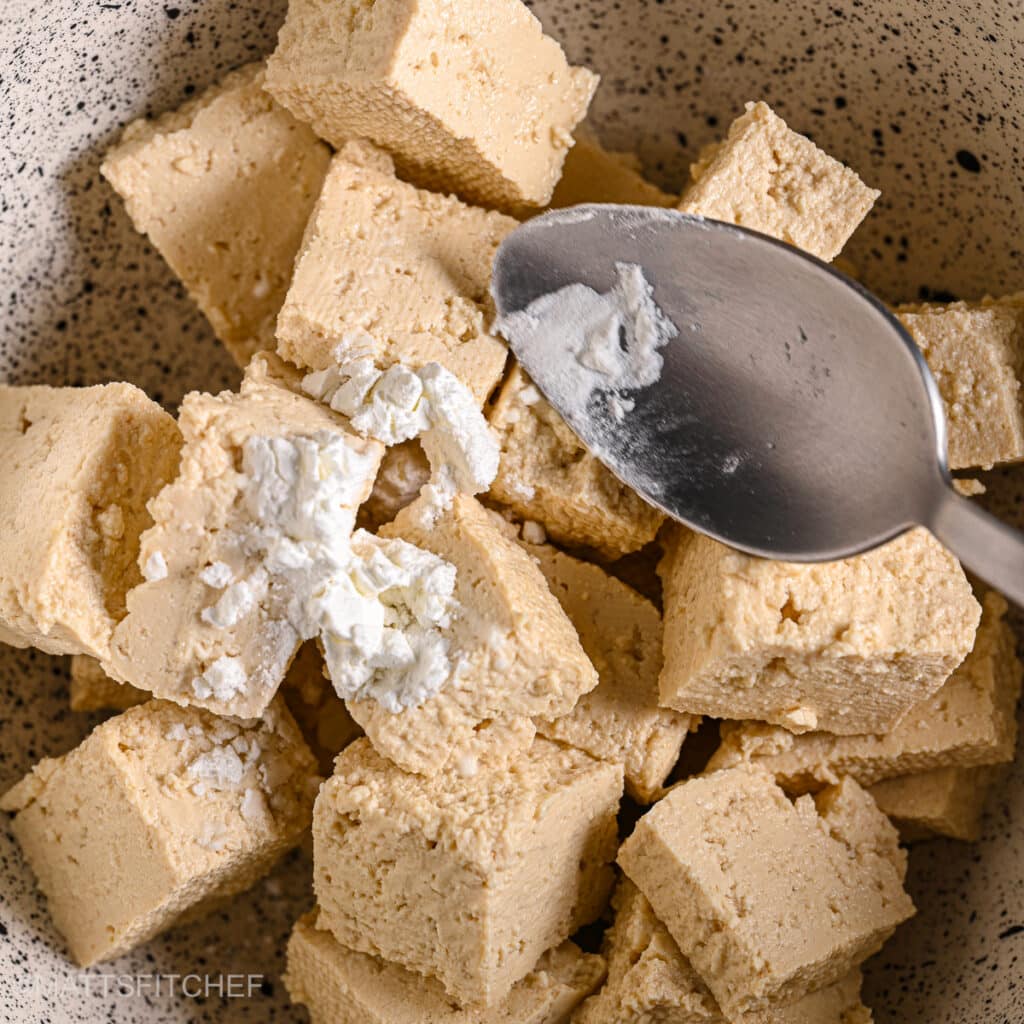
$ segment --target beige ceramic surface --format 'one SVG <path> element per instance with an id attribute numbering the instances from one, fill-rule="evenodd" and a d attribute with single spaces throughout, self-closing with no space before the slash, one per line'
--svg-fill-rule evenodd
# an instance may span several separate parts
<path id="1" fill-rule="evenodd" d="M 1024 7 L 1016 0 L 846 0 L 736 3 L 707 0 L 538 0 L 534 9 L 575 58 L 605 76 L 593 109 L 595 124 L 615 148 L 636 148 L 661 183 L 677 188 L 699 146 L 719 135 L 746 99 L 761 98 L 884 191 L 882 199 L 847 251 L 869 284 L 891 300 L 1024 288 L 1024 142 Z M 132 230 L 120 205 L 98 176 L 99 157 L 125 120 L 175 106 L 237 65 L 268 51 L 283 14 L 284 0 L 3 0 L 0 4 L 0 378 L 15 383 L 90 383 L 122 378 L 135 381 L 172 407 L 189 388 L 215 389 L 235 381 L 235 371 L 162 262 Z M 5 823 L 0 823 L 0 1022 L 300 1021 L 305 1015 L 288 1006 L 279 978 L 282 943 L 291 922 L 309 903 L 308 865 L 299 853 L 228 912 L 171 933 L 83 981 L 67 962 Z M 990 808 L 985 839 L 974 847 L 939 841 L 919 847 L 911 857 L 911 888 L 921 911 L 870 968 L 866 994 L 880 1022 L 1024 1021 L 1024 772 L 1019 770 Z M 65 752 L 97 719 L 67 712 L 67 661 L 3 648 L 0 652 L 0 788 L 5 788 L 41 756 Z M 260 973 L 266 978 L 250 999 L 196 1001 L 104 993 L 101 974 Z M 1024 468 L 990 474 L 995 504 L 1008 515 L 1024 509 Z"/>

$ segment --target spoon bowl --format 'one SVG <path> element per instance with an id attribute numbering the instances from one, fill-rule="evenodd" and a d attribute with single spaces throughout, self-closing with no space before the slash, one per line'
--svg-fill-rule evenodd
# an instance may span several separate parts
<path id="1" fill-rule="evenodd" d="M 941 397 L 918 347 L 886 307 L 854 281 L 812 256 L 759 232 L 670 210 L 632 206 L 588 205 L 536 217 L 507 236 L 495 259 L 492 286 L 501 328 L 524 368 L 582 441 L 616 476 L 670 516 L 747 553 L 789 561 L 831 561 L 871 549 L 918 524 L 926 526 L 983 576 L 1018 600 L 1024 599 L 1024 540 L 954 492 L 946 461 L 946 429 Z M 550 314 L 579 285 L 603 295 L 611 293 L 623 264 L 640 266 L 658 310 L 675 326 L 675 335 L 662 346 L 660 378 L 625 395 L 630 410 L 617 418 L 608 397 L 623 398 L 614 387 L 595 390 L 584 404 L 570 399 L 589 390 L 592 375 L 579 359 L 576 343 Z"/>

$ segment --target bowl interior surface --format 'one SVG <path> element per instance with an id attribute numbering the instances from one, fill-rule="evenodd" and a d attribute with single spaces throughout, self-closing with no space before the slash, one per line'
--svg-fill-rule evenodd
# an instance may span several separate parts
<path id="1" fill-rule="evenodd" d="M 867 285 L 888 300 L 968 298 L 1024 288 L 1024 152 L 1019 141 L 1024 113 L 1024 15 L 1002 0 L 829 0 L 829 4 L 691 0 L 537 0 L 531 7 L 574 59 L 598 70 L 604 78 L 590 117 L 608 147 L 637 151 L 652 177 L 678 192 L 701 145 L 720 137 L 745 101 L 760 98 L 884 193 L 846 251 Z M 235 67 L 270 51 L 285 10 L 284 0 L 240 4 L 232 0 L 114 0 L 104 2 L 7 0 L 0 22 L 0 379 L 11 383 L 88 384 L 126 378 L 173 409 L 186 391 L 234 386 L 239 375 L 161 258 L 133 230 L 119 200 L 97 174 L 101 155 L 129 119 L 175 107 Z M 10 1021 L 301 1021 L 280 983 L 284 943 L 293 920 L 312 903 L 308 856 L 297 850 L 264 882 L 209 919 L 178 928 L 113 963 L 81 973 L 70 965 L 5 821 L 0 829 L 0 1017 Z M 981 843 L 930 842 L 913 848 L 909 884 L 919 912 L 868 966 L 865 995 L 879 1022 L 1024 1021 L 1020 987 L 1024 934 L 1024 770 L 1019 767 L 993 796 Z M 0 646 L 0 791 L 42 758 L 70 750 L 100 718 L 67 711 L 67 660 Z M 214 986 L 201 1001 L 156 991 L 152 979 L 121 995 L 114 975 L 259 975 L 264 978 L 250 998 L 222 998 Z M 984 473 L 990 507 L 1024 524 L 1024 469 Z"/>

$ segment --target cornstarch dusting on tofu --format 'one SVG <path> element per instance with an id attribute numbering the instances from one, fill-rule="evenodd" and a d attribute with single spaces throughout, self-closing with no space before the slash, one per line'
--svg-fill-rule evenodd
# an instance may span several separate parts
<path id="1" fill-rule="evenodd" d="M 358 492 L 365 477 L 364 456 L 329 431 L 309 437 L 250 437 L 243 446 L 243 503 L 251 522 L 236 537 L 241 550 L 260 559 L 257 569 L 240 579 L 226 562 L 212 563 L 202 574 L 203 581 L 219 592 L 216 601 L 200 613 L 203 620 L 217 627 L 228 628 L 257 605 L 268 607 L 303 640 L 320 638 L 334 688 L 342 699 L 373 698 L 392 712 L 419 705 L 438 692 L 455 671 L 442 630 L 448 626 L 458 606 L 454 598 L 455 567 L 405 541 L 380 539 L 362 530 L 353 532 Z M 192 684 L 198 696 L 232 694 L 247 683 L 237 659 L 222 658 Z"/>
<path id="2" fill-rule="evenodd" d="M 508 337 L 514 337 L 525 364 L 552 370 L 543 375 L 552 402 L 566 415 L 585 413 L 595 393 L 604 396 L 611 416 L 620 421 L 636 404 L 627 393 L 654 384 L 661 375 L 664 360 L 659 350 L 679 333 L 676 327 L 655 302 L 652 287 L 638 264 L 616 263 L 616 282 L 608 292 L 600 293 L 583 284 L 573 284 L 535 299 L 526 309 L 505 315 L 498 322 L 498 329 Z M 561 373 L 566 349 L 576 358 L 570 372 Z"/>
<path id="3" fill-rule="evenodd" d="M 153 551 L 147 559 L 142 568 L 143 578 L 148 581 L 157 581 L 165 578 L 168 574 L 168 567 L 163 553 L 159 551 Z"/>
<path id="4" fill-rule="evenodd" d="M 429 363 L 416 371 L 399 364 L 380 371 L 370 357 L 361 355 L 358 340 L 338 346 L 334 354 L 338 365 L 306 375 L 302 389 L 348 417 L 355 431 L 391 446 L 419 436 L 431 467 L 431 478 L 422 492 L 430 498 L 423 513 L 434 518 L 449 506 L 456 491 L 475 494 L 488 489 L 498 472 L 499 444 L 473 396 L 462 382 L 438 363 Z"/>

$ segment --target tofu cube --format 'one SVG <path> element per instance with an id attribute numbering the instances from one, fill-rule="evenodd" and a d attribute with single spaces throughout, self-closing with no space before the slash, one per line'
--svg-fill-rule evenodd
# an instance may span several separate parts
<path id="1" fill-rule="evenodd" d="M 286 705 L 297 723 L 307 744 L 316 756 L 321 774 L 329 775 L 333 769 L 334 757 L 350 742 L 362 734 L 324 673 L 323 659 L 315 643 L 310 642 L 302 645 L 287 671 L 281 684 L 281 693 Z M 117 682 L 106 674 L 98 660 L 80 654 L 71 658 L 70 706 L 72 711 L 125 710 L 152 699 L 152 695 L 129 684 Z"/>
<path id="2" fill-rule="evenodd" d="M 178 477 L 149 504 L 155 524 L 143 535 L 139 559 L 149 577 L 128 593 L 128 615 L 118 624 L 104 669 L 116 679 L 151 691 L 157 697 L 206 708 L 216 713 L 247 718 L 260 716 L 275 694 L 302 639 L 274 600 L 261 555 L 245 543 L 253 521 L 246 503 L 245 447 L 251 439 L 282 439 L 292 444 L 309 441 L 319 461 L 327 444 L 340 444 L 330 459 L 345 459 L 351 470 L 351 525 L 358 506 L 368 496 L 384 447 L 353 434 L 345 418 L 301 393 L 300 375 L 271 354 L 262 353 L 250 362 L 240 393 L 190 394 L 183 401 L 178 420 L 185 440 Z"/>
<path id="3" fill-rule="evenodd" d="M 87 655 L 75 655 L 71 657 L 70 674 L 70 710 L 78 712 L 88 712 L 109 709 L 123 711 L 150 700 L 153 695 L 131 685 L 115 681 L 104 671 L 100 662 Z"/>
<path id="4" fill-rule="evenodd" d="M 254 63 L 232 73 L 184 107 L 152 121 L 140 120 L 128 125 L 119 144 L 108 153 L 100 170 L 124 201 L 135 227 L 150 239 L 210 322 L 215 333 L 239 365 L 245 366 L 256 351 L 275 348 L 275 319 L 284 300 L 303 233 L 327 170 L 331 153 L 308 126 L 296 120 L 264 90 L 264 65 Z"/>
<path id="5" fill-rule="evenodd" d="M 1006 775 L 1006 767 L 987 765 L 967 768 L 942 768 L 885 780 L 870 787 L 869 791 L 879 807 L 896 826 L 903 842 L 911 842 L 941 836 L 962 840 L 974 841 L 980 838 L 982 816 L 988 795 Z"/>
<path id="6" fill-rule="evenodd" d="M 492 263 L 500 242 L 518 223 L 511 218 L 462 203 L 453 197 L 427 192 L 396 178 L 389 157 L 363 142 L 347 144 L 333 160 L 296 261 L 294 277 L 277 324 L 278 351 L 287 361 L 318 370 L 357 355 L 371 355 L 381 369 L 400 362 L 416 370 L 434 360 L 456 375 L 483 404 L 500 379 L 507 353 L 506 344 L 490 331 L 493 309 L 489 288 Z"/>
<path id="7" fill-rule="evenodd" d="M 0 386 L 0 614 L 0 642 L 19 647 L 33 646 L 51 654 L 87 654 L 100 659 L 108 654 L 112 630 L 125 613 L 125 593 L 141 579 L 136 563 L 141 533 L 152 523 L 146 503 L 176 472 L 181 441 L 175 421 L 140 390 L 126 382 L 85 388 L 65 388 Z"/>
<path id="8" fill-rule="evenodd" d="M 639 160 L 631 153 L 606 150 L 592 133 L 581 127 L 575 134 L 575 143 L 566 156 L 561 176 L 549 204 L 550 209 L 562 208 L 585 203 L 609 203 L 665 207 L 675 206 L 679 201 L 677 196 L 669 195 L 644 178 Z"/>
<path id="9" fill-rule="evenodd" d="M 451 625 L 442 631 L 454 670 L 439 692 L 422 704 L 394 714 L 374 699 L 347 701 L 349 710 L 379 752 L 406 770 L 431 775 L 453 763 L 472 764 L 472 743 L 485 729 L 510 756 L 533 740 L 532 717 L 555 717 L 569 713 L 581 696 L 597 687 L 598 675 L 583 649 L 572 623 L 550 591 L 542 573 L 516 542 L 504 534 L 497 517 L 467 495 L 456 495 L 449 509 L 436 520 L 423 516 L 421 500 L 406 508 L 379 535 L 399 538 L 436 554 L 456 568 L 455 597 L 459 606 Z"/>
<path id="10" fill-rule="evenodd" d="M 881 733 L 892 729 L 909 709 L 934 694 L 971 650 L 981 611 L 958 561 L 923 529 L 916 529 L 867 554 L 832 563 L 796 564 L 745 557 L 709 538 L 679 529 L 671 535 L 660 571 L 664 586 L 665 662 L 660 681 L 661 704 L 681 711 L 731 719 L 753 719 L 782 725 L 794 733 L 821 730 L 838 734 Z"/>
<path id="11" fill-rule="evenodd" d="M 654 538 L 665 516 L 615 477 L 583 444 L 517 365 L 507 377 L 488 418 L 501 446 L 499 469 L 488 496 L 513 512 L 519 518 L 539 522 L 552 539 L 564 546 L 590 548 L 608 560 L 638 550 Z"/>
<path id="12" fill-rule="evenodd" d="M 365 137 L 393 153 L 402 176 L 437 191 L 454 191 L 477 203 L 511 209 L 522 205 L 543 206 L 548 202 L 577 124 L 584 118 L 599 78 L 585 68 L 570 66 L 558 44 L 544 34 L 539 20 L 518 0 L 490 0 L 484 7 L 473 0 L 378 0 L 371 7 L 359 0 L 341 0 L 326 7 L 318 0 L 290 0 L 287 17 L 268 65 L 267 87 L 281 103 L 315 128 L 318 134 L 339 149 L 349 138 Z"/>
<path id="13" fill-rule="evenodd" d="M 309 826 L 317 783 L 314 762 L 286 708 L 275 702 L 262 720 L 244 722 L 218 718 L 204 711 L 153 700 L 105 721 L 64 758 L 45 759 L 0 799 L 0 809 L 16 813 L 11 827 L 47 899 L 54 924 L 65 938 L 73 958 L 82 966 L 115 957 L 161 932 L 186 915 L 193 917 L 250 886 L 293 846 Z"/>
<path id="14" fill-rule="evenodd" d="M 314 886 L 320 911 L 320 922 L 344 947 L 377 956 L 438 980 L 460 1005 L 495 1006 L 533 969 L 540 955 L 601 914 L 610 890 L 617 837 L 616 815 L 623 783 L 622 768 L 540 739 L 510 765 L 484 766 L 471 778 L 452 771 L 428 778 L 406 773 L 376 753 L 368 741 L 360 738 L 339 755 L 334 775 L 322 787 L 314 809 Z"/>
<path id="15" fill-rule="evenodd" d="M 677 760 L 686 734 L 697 723 L 688 715 L 658 707 L 658 680 L 662 659 L 662 618 L 654 605 L 598 566 L 575 559 L 548 545 L 529 545 L 525 548 L 536 561 L 554 594 L 577 631 L 586 654 L 599 673 L 598 687 L 583 696 L 569 713 L 554 719 L 537 719 L 538 731 L 552 740 L 573 745 L 595 757 L 624 764 L 626 792 L 640 804 L 654 801 Z"/>
<path id="16" fill-rule="evenodd" d="M 977 303 L 956 302 L 946 305 L 911 305 L 898 307 L 899 318 L 923 353 L 942 396 L 948 426 L 948 460 L 951 468 L 991 468 L 994 464 L 1024 461 L 1024 397 L 1020 385 L 1024 372 L 1024 292 L 999 299 L 987 299 Z"/>
<path id="17" fill-rule="evenodd" d="M 900 858 L 895 829 L 852 780 L 818 795 L 818 807 L 809 795 L 792 804 L 768 773 L 748 765 L 690 780 L 675 788 L 642 818 L 619 852 L 619 864 L 645 897 L 716 999 L 728 1020 L 775 1004 L 784 1005 L 840 981 L 881 946 L 898 925 L 915 911 L 901 884 L 906 862 Z"/>
<path id="18" fill-rule="evenodd" d="M 726 1020 L 710 992 L 681 951 L 644 896 L 628 878 L 621 879 L 613 896 L 614 922 L 605 935 L 603 950 L 609 964 L 606 984 L 579 1009 L 572 1024 L 650 1024 L 660 1020 L 676 1024 L 726 1024 Z M 870 1011 L 860 1002 L 861 973 L 856 968 L 834 985 L 812 992 L 788 1006 L 774 1006 L 742 1016 L 743 1024 L 871 1024 Z"/>
<path id="19" fill-rule="evenodd" d="M 604 960 L 599 956 L 583 953 L 572 941 L 543 954 L 534 968 L 491 1010 L 462 1009 L 454 1005 L 440 983 L 375 957 L 345 949 L 328 931 L 318 928 L 316 910 L 297 921 L 288 943 L 285 983 L 293 1002 L 306 1006 L 313 1024 L 509 1024 L 565 1024 L 578 1004 L 600 983 L 604 975 Z"/>
<path id="20" fill-rule="evenodd" d="M 1005 763 L 1013 760 L 1017 734 L 1016 707 L 1020 694 L 1022 667 L 1015 653 L 1016 639 L 1004 619 L 1008 606 L 1001 596 L 991 591 L 984 599 L 983 614 L 972 651 L 936 694 L 913 706 L 888 733 L 880 735 L 837 735 L 817 731 L 797 736 L 782 727 L 753 723 L 722 723 L 722 743 L 707 765 L 710 772 L 745 762 L 755 763 L 772 773 L 780 785 L 790 793 L 809 792 L 849 775 L 865 787 L 887 778 L 943 768 Z"/>
<path id="21" fill-rule="evenodd" d="M 694 180 L 684 193 L 679 210 L 743 226 L 768 234 L 829 262 L 835 257 L 871 208 L 880 193 L 864 184 L 855 172 L 819 149 L 807 138 L 791 130 L 764 102 L 746 104 L 746 112 L 731 124 L 727 138 L 715 149 L 706 152 L 691 170 Z"/>

